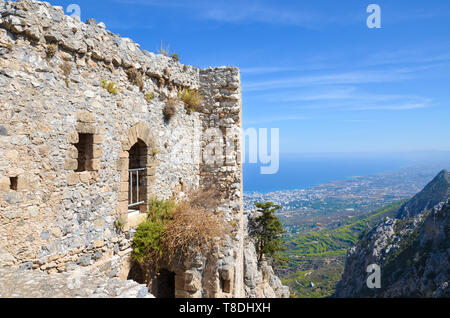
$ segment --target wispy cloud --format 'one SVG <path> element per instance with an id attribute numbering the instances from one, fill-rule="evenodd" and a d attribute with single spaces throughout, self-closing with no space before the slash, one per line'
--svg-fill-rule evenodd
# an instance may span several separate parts
<path id="1" fill-rule="evenodd" d="M 320 17 L 317 13 L 295 10 L 291 10 L 278 6 L 270 5 L 259 2 L 232 1 L 222 2 L 215 1 L 215 2 L 208 2 L 209 6 L 203 7 L 203 11 L 199 14 L 204 18 L 222 22 L 234 23 L 263 22 L 261 23 L 281 24 L 310 27 L 316 24 L 319 17 Z"/>
<path id="2" fill-rule="evenodd" d="M 314 102 L 298 105 L 297 108 L 305 110 L 310 109 L 327 109 L 333 111 L 403 111 L 433 107 L 432 100 L 427 98 L 415 96 L 401 96 L 379 95 L 374 94 L 370 95 L 359 95 L 351 96 L 347 99 L 335 100 L 318 100 Z"/>
<path id="3" fill-rule="evenodd" d="M 287 115 L 283 116 L 276 116 L 259 118 L 255 118 L 251 120 L 245 120 L 245 122 L 246 126 L 253 125 L 257 125 L 271 123 L 276 123 L 288 121 L 298 121 L 310 119 L 311 118 L 306 116 L 300 115 Z"/>
<path id="4" fill-rule="evenodd" d="M 245 1 L 239 0 L 217 0 L 213 1 L 207 0 L 188 1 L 174 0 L 170 1 L 164 0 L 113 0 L 119 3 L 158 7 L 165 7 L 173 9 L 180 9 L 189 13 L 188 17 L 226 23 L 237 23 L 241 24 L 258 23 L 297 26 L 307 28 L 314 28 L 321 27 L 328 24 L 346 24 L 350 21 L 354 21 L 360 19 L 359 15 L 349 14 L 344 17 L 340 14 L 327 14 L 327 12 L 314 10 L 303 8 L 299 8 L 299 3 L 283 3 L 283 5 L 277 4 L 273 2 L 250 0 Z M 336 7 L 337 10 L 341 7 Z"/>
<path id="5" fill-rule="evenodd" d="M 408 110 L 432 107 L 432 99 L 416 95 L 406 94 L 395 94 L 377 93 L 373 92 L 369 93 L 363 92 L 355 86 L 344 87 L 326 87 L 318 89 L 316 88 L 304 88 L 294 93 L 291 92 L 281 91 L 275 93 L 258 95 L 254 99 L 279 105 L 288 105 L 292 108 L 306 110 L 316 110 L 345 111 L 386 110 L 397 111 Z"/>
<path id="6" fill-rule="evenodd" d="M 406 80 L 413 78 L 410 71 L 403 69 L 402 71 L 394 70 L 389 72 L 385 71 L 375 71 L 371 70 L 367 71 L 358 71 L 329 74 L 292 77 L 286 78 L 282 78 L 271 80 L 251 81 L 242 83 L 246 91 L 263 91 L 273 89 L 313 86 L 326 85 L 342 85 L 370 83 L 382 83 Z"/>
<path id="7" fill-rule="evenodd" d="M 437 63 L 450 62 L 450 54 L 448 51 L 450 47 L 450 43 L 446 43 L 445 45 L 439 45 L 438 47 L 430 48 L 429 47 L 425 48 L 406 48 L 389 51 L 379 52 L 369 55 L 362 64 L 370 66 L 377 65 L 398 65 L 402 64 L 417 65 L 428 65 L 432 67 Z"/>
<path id="8" fill-rule="evenodd" d="M 288 72 L 293 70 L 293 68 L 291 67 L 267 67 L 261 66 L 263 67 L 245 67 L 240 69 L 241 73 L 242 74 L 253 75 L 272 74 L 270 73 Z"/>

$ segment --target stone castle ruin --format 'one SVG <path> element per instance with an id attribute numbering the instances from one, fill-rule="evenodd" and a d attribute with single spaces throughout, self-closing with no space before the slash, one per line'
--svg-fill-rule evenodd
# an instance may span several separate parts
<path id="1" fill-rule="evenodd" d="M 254 247 L 248 239 L 242 201 L 241 128 L 241 90 L 239 69 L 231 67 L 200 69 L 181 64 L 173 58 L 141 50 L 136 43 L 106 30 L 104 24 L 89 19 L 86 24 L 64 14 L 63 9 L 44 2 L 26 0 L 7 2 L 0 0 L 0 265 L 57 275 L 83 268 L 95 270 L 110 278 L 139 280 L 139 268 L 135 268 L 130 258 L 132 238 L 137 226 L 147 218 L 146 207 L 150 198 L 166 199 L 186 197 L 191 191 L 215 187 L 223 195 L 218 211 L 225 223 L 234 224 L 222 247 L 210 257 L 205 256 L 185 261 L 182 267 L 161 269 L 156 286 L 162 286 L 155 293 L 160 297 L 277 297 L 289 295 L 269 267 L 262 269 L 257 267 Z M 192 111 L 177 97 L 183 89 L 198 91 L 202 97 L 201 112 Z M 176 111 L 169 119 L 163 112 L 168 103 L 174 104 Z"/>

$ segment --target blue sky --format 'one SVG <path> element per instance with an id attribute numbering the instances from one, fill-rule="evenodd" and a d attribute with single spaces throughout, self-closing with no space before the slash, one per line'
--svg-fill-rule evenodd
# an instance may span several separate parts
<path id="1" fill-rule="evenodd" d="M 248 1 L 240 0 L 213 1 L 145 0 L 75 1 L 51 0 L 51 4 L 66 7 L 73 2 L 80 6 L 83 21 L 89 18 L 104 22 L 109 30 L 131 38 L 149 51 L 157 51 L 162 41 L 170 46 L 170 50 L 179 54 L 181 62 L 201 67 L 231 65 L 240 67 L 242 71 L 244 128 L 280 128 L 280 148 L 282 153 L 341 152 L 387 152 L 425 150 L 450 150 L 450 1 L 380 0 L 367 1 L 357 0 Z M 368 29 L 366 7 L 374 2 L 381 7 L 382 29 Z"/>

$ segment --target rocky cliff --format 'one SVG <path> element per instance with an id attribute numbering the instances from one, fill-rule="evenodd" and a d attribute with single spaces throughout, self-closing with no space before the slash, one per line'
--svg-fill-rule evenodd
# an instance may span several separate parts
<path id="1" fill-rule="evenodd" d="M 450 200 L 448 200 L 448 172 L 443 171 L 417 195 L 401 208 L 397 219 L 387 218 L 363 236 L 355 247 L 351 248 L 348 252 L 344 274 L 337 288 L 335 297 L 450 297 Z M 381 288 L 369 289 L 366 282 L 369 275 L 366 271 L 367 267 L 373 264 L 379 265 L 381 272 Z M 439 196 L 442 201 L 430 209 L 430 206 Z M 443 187 L 447 180 L 447 188 Z M 423 209 L 420 213 L 418 209 Z"/>

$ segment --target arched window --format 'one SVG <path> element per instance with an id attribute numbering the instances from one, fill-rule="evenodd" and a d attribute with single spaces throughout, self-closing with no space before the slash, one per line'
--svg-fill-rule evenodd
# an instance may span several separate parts
<path id="1" fill-rule="evenodd" d="M 129 165 L 128 169 L 129 175 L 129 192 L 128 203 L 129 213 L 134 211 L 138 212 L 140 211 L 145 213 L 147 201 L 147 160 L 148 150 L 146 144 L 142 140 L 138 139 L 138 142 L 131 147 L 129 151 Z"/>

